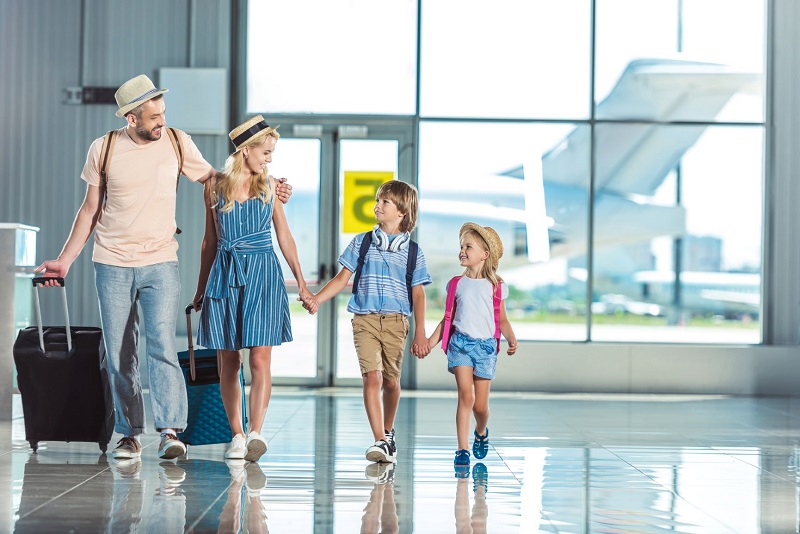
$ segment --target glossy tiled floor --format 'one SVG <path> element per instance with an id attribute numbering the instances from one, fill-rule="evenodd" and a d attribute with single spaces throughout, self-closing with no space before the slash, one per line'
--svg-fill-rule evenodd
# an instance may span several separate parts
<path id="1" fill-rule="evenodd" d="M 404 393 L 397 425 L 399 460 L 395 471 L 382 472 L 362 456 L 370 441 L 359 390 L 275 391 L 264 431 L 271 447 L 260 463 L 229 465 L 222 461 L 224 446 L 192 447 L 187 458 L 172 462 L 158 461 L 156 435 L 147 435 L 141 462 L 121 465 L 101 454 L 96 444 L 44 443 L 36 455 L 28 450 L 22 418 L 0 424 L 0 532 L 178 532 L 367 533 L 387 532 L 597 533 L 784 533 L 797 532 L 800 502 L 800 399 L 651 396 L 528 395 L 492 394 L 491 452 L 479 465 L 474 460 L 469 478 L 456 478 L 453 465 L 455 397 L 450 393 Z M 374 483 L 370 478 L 394 478 L 387 484 Z"/>

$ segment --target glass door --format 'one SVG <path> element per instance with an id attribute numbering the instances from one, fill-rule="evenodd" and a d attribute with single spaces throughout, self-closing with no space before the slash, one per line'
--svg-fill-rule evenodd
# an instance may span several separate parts
<path id="1" fill-rule="evenodd" d="M 285 206 L 288 221 L 297 246 L 304 277 L 311 291 L 317 293 L 339 270 L 338 257 L 357 233 L 371 230 L 375 223 L 373 211 L 376 191 L 382 182 L 392 179 L 410 180 L 413 176 L 414 155 L 411 122 L 407 125 L 375 128 L 332 125 L 317 126 L 313 137 L 293 137 L 315 129 L 284 125 L 269 171 L 274 177 L 287 177 L 294 188 L 291 200 Z M 334 299 L 324 304 L 316 315 L 310 316 L 297 300 L 297 285 L 282 255 L 278 253 L 288 288 L 292 323 L 293 342 L 274 348 L 272 360 L 272 373 L 275 384 L 328 386 L 360 384 L 360 374 L 352 338 L 351 315 L 346 309 L 352 290 L 352 282 Z M 409 363 L 404 361 L 404 373 Z"/>

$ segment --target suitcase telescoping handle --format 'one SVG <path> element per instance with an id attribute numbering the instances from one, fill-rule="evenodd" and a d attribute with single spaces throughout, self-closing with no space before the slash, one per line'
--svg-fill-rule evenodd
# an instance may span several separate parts
<path id="1" fill-rule="evenodd" d="M 31 280 L 34 288 L 36 314 L 37 318 L 38 329 L 41 352 L 45 352 L 44 339 L 39 296 L 38 292 L 40 285 L 50 281 L 54 281 L 60 286 L 62 291 L 64 312 L 68 351 L 72 351 L 72 344 L 66 290 L 64 278 L 60 277 L 55 278 L 51 277 L 36 277 Z"/>
<path id="2" fill-rule="evenodd" d="M 185 310 L 187 325 L 188 346 L 190 375 L 192 381 L 196 381 L 195 359 L 194 355 L 193 332 L 191 318 L 191 313 L 194 308 L 193 303 L 186 306 Z M 216 352 L 217 360 L 217 367 L 218 373 L 221 368 L 221 364 L 219 351 Z"/>

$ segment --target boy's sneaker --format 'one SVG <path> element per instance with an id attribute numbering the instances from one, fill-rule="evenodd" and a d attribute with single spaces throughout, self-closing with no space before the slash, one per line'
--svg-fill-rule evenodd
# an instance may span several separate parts
<path id="1" fill-rule="evenodd" d="M 158 456 L 163 459 L 174 459 L 186 454 L 186 446 L 179 440 L 175 434 L 167 433 L 161 435 L 161 440 L 158 453 Z"/>
<path id="2" fill-rule="evenodd" d="M 112 457 L 116 459 L 128 459 L 140 457 L 142 448 L 141 445 L 137 439 L 133 437 L 124 437 L 118 441 L 118 445 L 112 452 Z"/>
<path id="3" fill-rule="evenodd" d="M 367 466 L 365 472 L 366 478 L 375 484 L 381 485 L 393 482 L 394 477 L 395 465 L 394 463 L 372 463 Z"/>
<path id="4" fill-rule="evenodd" d="M 260 434 L 252 430 L 248 435 L 246 441 L 246 449 L 247 451 L 244 457 L 245 460 L 253 462 L 258 461 L 261 456 L 267 451 L 267 442 Z"/>
<path id="5" fill-rule="evenodd" d="M 478 461 L 473 467 L 472 472 L 474 485 L 473 486 L 475 492 L 477 492 L 479 488 L 483 488 L 485 494 L 488 490 L 488 470 L 484 464 Z"/>
<path id="6" fill-rule="evenodd" d="M 376 441 L 373 445 L 368 448 L 366 452 L 366 457 L 369 461 L 378 462 L 393 463 L 393 458 L 390 444 L 385 439 Z"/>
<path id="7" fill-rule="evenodd" d="M 472 448 L 474 456 L 478 459 L 484 459 L 488 452 L 489 442 L 489 431 L 487 426 L 484 435 L 479 435 L 475 429 L 474 434 L 474 440 Z"/>
<path id="8" fill-rule="evenodd" d="M 247 452 L 246 441 L 245 436 L 238 434 L 233 437 L 225 454 L 225 459 L 244 459 Z"/>
<path id="9" fill-rule="evenodd" d="M 395 437 L 395 430 L 394 428 L 390 431 L 384 431 L 385 441 L 389 444 L 392 460 L 395 464 L 397 461 L 397 451 Z"/>

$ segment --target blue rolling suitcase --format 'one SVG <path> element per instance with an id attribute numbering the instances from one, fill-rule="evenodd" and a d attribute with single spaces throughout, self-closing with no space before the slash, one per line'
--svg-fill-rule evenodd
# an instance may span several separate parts
<path id="1" fill-rule="evenodd" d="M 53 278 L 33 278 L 37 324 L 20 330 L 13 347 L 13 355 L 17 372 L 24 416 L 26 439 L 35 453 L 40 441 L 97 442 L 104 453 L 114 429 L 114 405 L 105 362 L 105 351 L 101 329 L 96 327 L 70 326 L 64 278 L 57 278 L 63 297 L 65 326 L 42 326 L 38 284 Z"/>
<path id="2" fill-rule="evenodd" d="M 232 434 L 222 400 L 220 389 L 219 363 L 217 351 L 213 349 L 194 350 L 191 318 L 192 304 L 185 308 L 187 324 L 188 350 L 177 353 L 186 384 L 188 400 L 188 417 L 187 426 L 184 432 L 178 434 L 179 439 L 187 445 L 201 445 L 227 443 L 231 441 Z M 239 380 L 242 391 L 242 405 L 243 427 L 246 427 L 246 409 L 243 372 L 240 367 Z"/>

